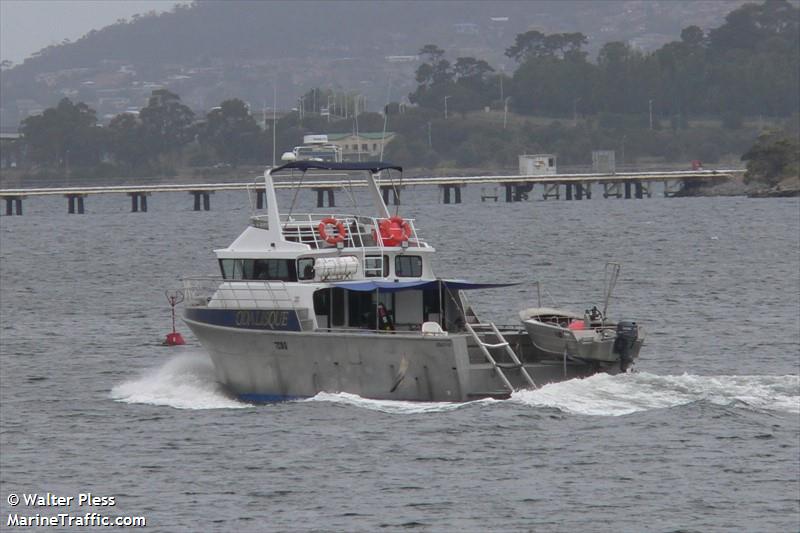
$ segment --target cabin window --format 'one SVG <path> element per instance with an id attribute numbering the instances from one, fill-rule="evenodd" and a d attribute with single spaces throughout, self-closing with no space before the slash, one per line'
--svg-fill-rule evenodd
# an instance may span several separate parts
<path id="1" fill-rule="evenodd" d="M 297 281 L 297 272 L 294 261 L 289 259 L 221 259 L 220 264 L 223 278 L 227 280 L 259 280 L 282 281 Z"/>
<path id="2" fill-rule="evenodd" d="M 331 291 L 331 322 L 332 326 L 336 327 L 345 326 L 345 290 L 340 288 L 333 288 Z"/>
<path id="3" fill-rule="evenodd" d="M 364 260 L 364 273 L 365 277 L 388 277 L 389 273 L 389 263 L 388 256 L 384 255 L 385 256 L 366 256 Z"/>
<path id="4" fill-rule="evenodd" d="M 315 275 L 314 270 L 314 258 L 302 258 L 297 260 L 297 267 L 298 279 L 303 280 L 313 280 Z"/>
<path id="5" fill-rule="evenodd" d="M 330 328 L 331 298 L 331 289 L 322 289 L 314 292 L 313 297 L 314 311 L 318 324 L 320 328 Z"/>
<path id="6" fill-rule="evenodd" d="M 395 268 L 395 274 L 399 277 L 422 277 L 422 259 L 420 256 L 408 255 L 400 255 L 396 257 Z"/>
<path id="7" fill-rule="evenodd" d="M 367 151 L 369 150 L 368 145 L 368 144 L 364 143 L 366 144 L 362 144 L 362 151 Z"/>
<path id="8" fill-rule="evenodd" d="M 376 316 L 375 292 L 348 291 L 348 323 L 350 327 L 369 329 L 374 329 L 377 327 Z"/>
<path id="9" fill-rule="evenodd" d="M 224 279 L 235 279 L 234 274 L 234 268 L 235 260 L 231 259 L 223 259 L 219 261 L 222 275 Z"/>

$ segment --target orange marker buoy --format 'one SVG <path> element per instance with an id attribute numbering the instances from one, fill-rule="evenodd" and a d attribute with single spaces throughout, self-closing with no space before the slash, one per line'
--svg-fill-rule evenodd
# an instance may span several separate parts
<path id="1" fill-rule="evenodd" d="M 163 344 L 169 346 L 184 345 L 185 341 L 180 333 L 177 332 L 175 326 L 175 306 L 184 300 L 184 295 L 182 290 L 173 290 L 175 291 L 166 290 L 165 293 L 167 299 L 171 306 L 172 324 L 172 332 L 167 335 Z"/>

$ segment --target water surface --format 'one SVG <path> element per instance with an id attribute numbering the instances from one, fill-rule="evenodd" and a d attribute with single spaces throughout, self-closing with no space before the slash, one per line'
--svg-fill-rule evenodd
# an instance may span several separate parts
<path id="1" fill-rule="evenodd" d="M 580 309 L 602 301 L 603 264 L 614 259 L 624 264 L 610 314 L 640 321 L 649 334 L 635 373 L 613 377 L 601 375 L 516 393 L 509 400 L 446 404 L 373 401 L 346 394 L 325 393 L 303 401 L 254 406 L 232 399 L 214 380 L 210 360 L 185 326 L 179 327 L 189 344 L 171 349 L 159 345 L 171 324 L 164 289 L 178 287 L 181 275 L 216 273 L 212 248 L 227 246 L 243 228 L 250 213 L 243 193 L 214 194 L 211 212 L 193 212 L 191 196 L 177 193 L 152 195 L 148 213 L 129 213 L 127 196 L 89 197 L 86 216 L 66 215 L 66 199 L 25 199 L 25 216 L 0 218 L 0 487 L 3 525 L 12 509 L 5 500 L 9 493 L 46 492 L 69 495 L 85 492 L 117 496 L 113 514 L 146 515 L 150 531 L 731 531 L 797 531 L 800 527 L 800 274 L 800 204 L 797 199 L 714 198 L 480 203 L 478 188 L 467 189 L 462 205 L 439 205 L 430 188 L 404 192 L 403 215 L 415 217 L 420 232 L 438 249 L 437 274 L 480 281 L 527 281 L 522 286 L 469 295 L 482 317 L 513 324 L 518 310 L 535 304 L 532 281 L 540 280 L 555 303 Z M 308 209 L 314 196 L 306 191 L 297 209 Z"/>

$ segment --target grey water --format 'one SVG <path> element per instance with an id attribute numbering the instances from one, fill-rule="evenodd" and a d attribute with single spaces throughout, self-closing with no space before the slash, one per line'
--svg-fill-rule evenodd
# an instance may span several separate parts
<path id="1" fill-rule="evenodd" d="M 437 274 L 479 281 L 523 281 L 523 285 L 470 295 L 482 318 L 513 324 L 518 310 L 535 304 L 534 280 L 542 281 L 548 300 L 580 310 L 602 302 L 603 264 L 621 261 L 622 273 L 610 306 L 611 316 L 638 320 L 648 335 L 635 373 L 576 380 L 517 393 L 506 401 L 485 400 L 458 405 L 373 401 L 346 394 L 325 393 L 308 400 L 252 406 L 229 397 L 214 380 L 210 360 L 185 326 L 177 325 L 188 345 L 169 348 L 159 344 L 172 325 L 164 290 L 178 287 L 181 275 L 217 273 L 212 249 L 227 246 L 247 224 L 250 211 L 245 193 L 218 193 L 211 197 L 212 211 L 193 212 L 189 194 L 154 194 L 147 213 L 131 213 L 127 196 L 89 196 L 86 215 L 67 215 L 65 198 L 26 198 L 23 216 L 0 217 L 0 529 L 7 529 L 9 514 L 97 513 L 147 517 L 147 531 L 799 531 L 800 517 L 800 204 L 797 199 L 708 198 L 481 203 L 478 189 L 467 189 L 462 205 L 441 205 L 432 189 L 404 190 L 400 214 L 415 218 L 420 234 L 437 248 Z M 9 494 L 49 493 L 66 497 L 84 493 L 115 498 L 115 506 L 58 508 L 8 504 Z M 299 210 L 311 209 L 312 192 L 299 195 Z"/>

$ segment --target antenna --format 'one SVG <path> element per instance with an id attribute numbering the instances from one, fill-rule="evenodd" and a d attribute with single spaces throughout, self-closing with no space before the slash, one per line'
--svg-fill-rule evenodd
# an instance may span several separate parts
<path id="1" fill-rule="evenodd" d="M 392 80 L 391 76 L 389 76 L 389 82 L 387 87 L 387 91 L 386 104 L 384 108 L 384 121 L 382 134 L 381 141 L 381 146 L 379 160 L 383 162 L 383 156 L 385 143 L 385 139 L 388 120 L 389 109 Z"/>
<path id="2" fill-rule="evenodd" d="M 609 262 L 605 264 L 604 275 L 604 279 L 605 299 L 602 314 L 604 318 L 606 316 L 607 310 L 612 293 L 617 282 L 620 270 L 620 264 L 615 262 Z"/>
<path id="3" fill-rule="evenodd" d="M 277 100 L 277 85 L 275 79 L 273 82 L 273 127 L 272 131 L 273 135 L 272 160 L 272 167 L 275 168 L 276 164 L 276 146 L 277 124 L 276 114 Z M 264 117 L 265 122 L 267 117 Z"/>

